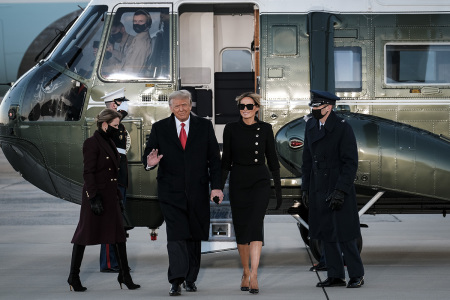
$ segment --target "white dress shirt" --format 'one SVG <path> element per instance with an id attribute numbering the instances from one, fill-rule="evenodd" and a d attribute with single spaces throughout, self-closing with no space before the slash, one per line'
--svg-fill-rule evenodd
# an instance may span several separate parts
<path id="1" fill-rule="evenodd" d="M 190 115 L 188 119 L 189 120 L 187 120 L 183 122 L 179 121 L 175 116 L 175 120 L 177 132 L 177 136 L 179 137 L 180 135 L 181 127 L 181 123 L 183 123 L 185 124 L 184 128 L 186 132 L 186 137 L 188 137 L 190 121 Z"/>

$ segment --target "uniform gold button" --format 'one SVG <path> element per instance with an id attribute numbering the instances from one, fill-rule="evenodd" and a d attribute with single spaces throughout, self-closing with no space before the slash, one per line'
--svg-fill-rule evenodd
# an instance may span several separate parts
<path id="1" fill-rule="evenodd" d="M 258 162 L 258 159 L 253 160 L 256 162 Z"/>
<path id="2" fill-rule="evenodd" d="M 259 137 L 259 134 L 256 134 L 256 137 Z"/>
<path id="3" fill-rule="evenodd" d="M 258 142 L 255 142 L 255 145 L 258 145 Z"/>
<path id="4" fill-rule="evenodd" d="M 257 130 L 260 130 L 260 128 L 257 128 Z"/>
<path id="5" fill-rule="evenodd" d="M 113 181 L 113 179 L 110 180 Z"/>
<path id="6" fill-rule="evenodd" d="M 106 158 L 107 159 L 109 159 L 108 155 Z"/>
<path id="7" fill-rule="evenodd" d="M 109 168 L 107 169 L 111 171 L 111 168 Z"/>
<path id="8" fill-rule="evenodd" d="M 255 154 L 258 154 L 258 151 L 255 151 Z"/>

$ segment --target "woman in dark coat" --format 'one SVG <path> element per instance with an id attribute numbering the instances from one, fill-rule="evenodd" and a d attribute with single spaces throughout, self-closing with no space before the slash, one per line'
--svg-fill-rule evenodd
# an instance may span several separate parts
<path id="1" fill-rule="evenodd" d="M 120 269 L 118 280 L 121 287 L 123 282 L 130 289 L 135 289 L 141 286 L 134 284 L 130 275 L 126 251 L 126 236 L 123 226 L 121 196 L 117 181 L 120 156 L 111 138 L 115 134 L 117 134 L 121 115 L 117 111 L 110 109 L 103 109 L 97 117 L 97 129 L 91 138 L 87 138 L 83 145 L 83 159 L 84 167 L 83 174 L 84 182 L 79 222 L 72 240 L 73 248 L 70 273 L 68 280 L 71 290 L 80 291 L 87 290 L 82 286 L 79 275 L 81 263 L 86 245 L 107 244 L 116 244 L 113 248 L 118 259 Z"/>
<path id="2" fill-rule="evenodd" d="M 263 223 L 270 196 L 270 175 L 265 163 L 266 159 L 274 181 L 277 201 L 277 210 L 281 205 L 281 195 L 280 168 L 276 153 L 273 132 L 270 124 L 260 121 L 256 116 L 260 106 L 260 96 L 250 92 L 237 96 L 236 100 L 240 110 L 241 117 L 238 122 L 228 123 L 225 127 L 223 135 L 223 154 L 222 158 L 223 186 L 230 171 L 230 177 L 229 186 L 232 215 L 238 249 L 243 267 L 243 273 L 241 281 L 241 290 L 255 293 L 259 292 L 257 277 L 259 263 L 263 240 Z M 251 272 L 248 264 L 251 258 Z"/>

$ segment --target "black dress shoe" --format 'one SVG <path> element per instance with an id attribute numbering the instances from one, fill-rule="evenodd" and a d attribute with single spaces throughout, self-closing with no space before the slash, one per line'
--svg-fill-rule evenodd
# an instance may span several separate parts
<path id="1" fill-rule="evenodd" d="M 317 271 L 326 271 L 327 269 L 327 265 L 325 263 L 321 262 L 318 263 L 318 264 L 310 268 L 310 271 L 314 272 Z"/>
<path id="2" fill-rule="evenodd" d="M 353 277 L 352 279 L 351 277 L 347 286 L 347 288 L 358 288 L 364 285 L 364 277 Z"/>
<path id="3" fill-rule="evenodd" d="M 330 277 L 325 280 L 325 281 L 317 283 L 316 287 L 326 287 L 341 286 L 345 286 L 346 284 L 346 283 L 345 279 L 339 278 Z"/>
<path id="4" fill-rule="evenodd" d="M 184 283 L 183 281 L 183 288 L 188 292 L 196 292 L 197 290 L 197 288 L 194 282 L 189 282 L 185 281 Z"/>
<path id="5" fill-rule="evenodd" d="M 177 282 L 173 282 L 175 283 L 172 283 L 169 293 L 170 296 L 177 296 L 181 295 L 181 287 L 179 283 Z"/>

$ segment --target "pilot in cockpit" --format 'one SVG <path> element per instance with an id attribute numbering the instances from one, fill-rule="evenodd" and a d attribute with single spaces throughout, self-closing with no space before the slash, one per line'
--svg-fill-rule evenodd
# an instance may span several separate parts
<path id="1" fill-rule="evenodd" d="M 152 24 L 152 19 L 150 15 L 147 11 L 143 10 L 138 10 L 134 13 L 133 20 L 133 29 L 137 34 L 133 39 L 131 43 L 127 49 L 126 49 L 124 57 L 122 61 L 121 71 L 131 73 L 131 75 L 138 75 L 142 73 L 146 65 L 147 59 L 151 55 L 152 49 L 152 40 L 150 36 L 149 30 Z"/>

